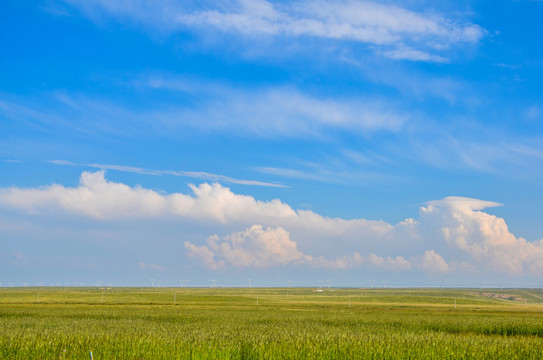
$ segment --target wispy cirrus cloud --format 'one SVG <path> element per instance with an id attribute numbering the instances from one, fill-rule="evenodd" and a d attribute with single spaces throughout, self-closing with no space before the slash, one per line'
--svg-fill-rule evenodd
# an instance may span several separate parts
<path id="1" fill-rule="evenodd" d="M 427 62 L 446 63 L 450 61 L 446 58 L 438 55 L 433 55 L 419 50 L 403 47 L 402 47 L 389 51 L 384 52 L 384 56 L 391 59 L 416 61 Z"/>
<path id="2" fill-rule="evenodd" d="M 170 102 L 158 105 L 148 104 L 142 109 L 136 109 L 103 99 L 69 95 L 64 93 L 51 94 L 46 103 L 26 100 L 0 102 L 0 114 L 13 123 L 23 122 L 34 128 L 50 132 L 57 129 L 85 134 L 107 134 L 119 136 L 172 136 L 191 130 L 203 133 L 228 133 L 236 135 L 266 138 L 326 138 L 331 130 L 355 132 L 359 134 L 368 134 L 381 131 L 398 132 L 410 117 L 399 109 L 395 103 L 386 100 L 359 97 L 343 98 L 315 96 L 288 87 L 277 87 L 241 90 L 226 86 L 202 86 L 195 89 L 200 99 L 182 105 Z M 169 86 L 156 80 L 149 80 L 148 86 L 156 87 Z"/>
<path id="3" fill-rule="evenodd" d="M 136 167 L 110 164 L 98 164 L 94 163 L 80 164 L 64 160 L 49 160 L 48 162 L 52 164 L 66 166 L 72 166 L 92 168 L 104 170 L 111 170 L 148 175 L 157 175 L 155 176 L 166 175 L 177 176 L 210 181 L 215 182 L 230 183 L 243 185 L 272 187 L 285 188 L 289 186 L 274 183 L 251 180 L 236 179 L 228 176 L 204 172 L 192 171 L 166 170 L 153 170 Z"/>
<path id="4" fill-rule="evenodd" d="M 361 182 L 368 183 L 389 180 L 391 178 L 374 171 L 365 171 L 357 170 L 349 171 L 344 169 L 340 170 L 331 168 L 327 168 L 323 165 L 315 167 L 311 168 L 306 167 L 303 169 L 285 168 L 265 167 L 260 167 L 255 170 L 260 172 L 284 178 L 288 178 L 317 181 L 327 183 L 345 184 L 346 183 L 356 183 L 360 184 Z"/>
<path id="5" fill-rule="evenodd" d="M 165 90 L 174 93 L 199 97 L 182 104 L 173 102 L 144 104 L 140 110 L 104 99 L 56 93 L 41 99 L 32 98 L 0 101 L 0 115 L 15 129 L 38 131 L 53 136 L 59 133 L 83 135 L 103 135 L 134 137 L 177 137 L 192 131 L 202 135 L 224 133 L 244 138 L 269 140 L 282 139 L 296 140 L 305 139 L 324 141 L 339 139 L 346 135 L 360 136 L 365 140 L 386 136 L 395 141 L 378 143 L 369 141 L 370 148 L 388 158 L 376 163 L 387 164 L 409 161 L 437 168 L 468 169 L 490 173 L 502 173 L 508 176 L 530 172 L 531 176 L 538 176 L 542 165 L 542 144 L 539 138 L 524 134 L 515 135 L 503 130 L 485 127 L 477 120 L 460 122 L 450 119 L 437 121 L 428 114 L 420 114 L 394 101 L 379 98 L 326 96 L 313 95 L 288 87 L 270 87 L 242 90 L 223 84 L 195 83 L 164 75 L 154 75 L 138 78 L 136 86 L 152 91 Z M 314 167 L 307 158 L 304 164 L 290 164 L 283 162 L 277 165 L 262 166 L 258 171 L 278 176 L 341 183 L 342 179 L 363 180 L 382 178 L 382 167 L 328 166 L 320 161 L 320 167 Z M 235 179 L 216 174 L 184 171 L 176 175 L 239 184 L 246 180 Z"/>
<path id="6" fill-rule="evenodd" d="M 347 41 L 365 44 L 387 50 L 383 53 L 391 59 L 433 62 L 447 62 L 446 58 L 433 54 L 434 52 L 467 43 L 477 43 L 486 33 L 481 27 L 468 21 L 450 18 L 435 12 L 417 12 L 396 5 L 367 1 L 314 1 L 274 2 L 263 0 L 241 0 L 229 2 L 209 2 L 204 5 L 187 2 L 166 1 L 152 6 L 147 2 L 138 0 L 119 2 L 114 2 L 102 0 L 91 2 L 84 0 L 64 0 L 97 21 L 102 16 L 114 17 L 120 21 L 128 21 L 165 32 L 192 30 L 209 32 L 211 28 L 220 32 L 234 33 L 247 38 L 263 37 L 302 38 L 306 37 L 338 41 Z"/>
<path id="7" fill-rule="evenodd" d="M 502 174 L 510 177 L 529 174 L 529 178 L 540 178 L 543 165 L 543 144 L 539 137 L 526 134 L 517 135 L 503 131 L 492 129 L 486 129 L 480 124 L 473 122 L 468 125 L 459 126 L 456 122 L 453 126 L 430 124 L 421 132 L 411 132 L 409 141 L 412 152 L 403 154 L 408 158 L 439 168 L 469 169 L 485 173 Z M 450 129 L 448 132 L 443 129 Z"/>
<path id="8" fill-rule="evenodd" d="M 386 44 L 395 43 L 418 37 L 434 37 L 435 47 L 448 43 L 477 41 L 483 36 L 481 27 L 472 24 L 460 25 L 440 16 L 414 12 L 395 5 L 364 1 L 297 1 L 289 5 L 273 3 L 265 0 L 242 0 L 223 10 L 217 9 L 196 12 L 182 15 L 177 18 L 180 23 L 199 25 L 211 25 L 224 30 L 233 30 L 248 34 L 260 33 L 264 34 L 294 36 L 311 36 L 327 38 L 352 40 L 375 44 Z"/>

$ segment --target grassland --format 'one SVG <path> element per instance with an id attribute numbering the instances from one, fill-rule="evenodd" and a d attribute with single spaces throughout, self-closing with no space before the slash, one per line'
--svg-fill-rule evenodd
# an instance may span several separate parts
<path id="1" fill-rule="evenodd" d="M 0 293 L 0 359 L 90 359 L 90 350 L 95 360 L 101 359 L 543 359 L 543 292 L 539 290 L 417 289 L 339 289 L 314 292 L 310 289 L 220 288 L 208 289 L 174 288 L 1 288 Z"/>

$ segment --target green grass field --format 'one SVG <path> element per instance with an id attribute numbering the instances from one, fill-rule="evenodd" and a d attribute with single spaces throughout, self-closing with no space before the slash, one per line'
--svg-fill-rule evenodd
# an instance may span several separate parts
<path id="1" fill-rule="evenodd" d="M 290 288 L 174 288 L 0 288 L 0 359 L 90 359 L 90 350 L 94 359 L 425 359 L 540 359 L 543 355 L 543 295 L 542 290 L 450 289 L 339 289 L 314 292 L 310 289 Z"/>

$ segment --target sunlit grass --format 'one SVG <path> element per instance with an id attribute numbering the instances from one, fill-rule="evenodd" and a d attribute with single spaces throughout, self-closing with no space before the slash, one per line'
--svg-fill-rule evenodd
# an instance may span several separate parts
<path id="1" fill-rule="evenodd" d="M 214 288 L 200 289 L 184 288 L 5 288 L 0 290 L 0 359 L 88 359 L 91 350 L 95 359 L 258 359 L 433 358 L 543 359 L 543 307 L 540 303 L 542 292 L 537 290 L 407 289 L 338 289 L 315 293 L 312 289 Z M 511 300 L 495 297 L 495 294 L 506 294 Z"/>

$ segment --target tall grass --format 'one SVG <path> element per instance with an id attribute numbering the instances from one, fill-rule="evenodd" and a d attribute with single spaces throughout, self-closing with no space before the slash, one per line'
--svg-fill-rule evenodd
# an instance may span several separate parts
<path id="1" fill-rule="evenodd" d="M 95 359 L 383 359 L 481 359 L 543 359 L 543 307 L 535 302 L 539 293 L 535 292 L 531 303 L 498 301 L 484 296 L 469 295 L 464 299 L 464 290 L 366 290 L 342 289 L 322 294 L 313 293 L 308 289 L 281 289 L 108 289 L 101 303 L 101 289 L 33 289 L 0 289 L 0 359 L 88 359 L 91 349 Z M 173 300 L 173 291 L 177 291 L 175 306 Z M 454 297 L 459 307 L 454 310 Z M 40 303 L 36 301 L 40 290 Z"/>

